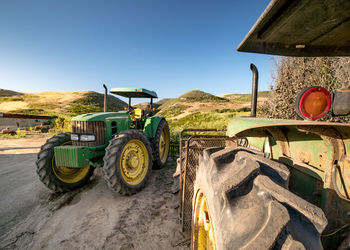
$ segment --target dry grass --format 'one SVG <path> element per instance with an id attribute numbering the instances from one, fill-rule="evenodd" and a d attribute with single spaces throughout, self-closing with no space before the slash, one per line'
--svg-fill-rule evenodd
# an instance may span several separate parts
<path id="1" fill-rule="evenodd" d="M 13 91 L 5 90 L 0 90 L 0 112 L 24 113 L 27 114 L 39 114 L 64 113 L 69 113 L 73 115 L 84 113 L 103 111 L 103 94 L 90 91 L 68 92 L 43 92 L 31 94 L 24 94 L 12 96 L 7 96 Z M 109 95 L 108 98 L 108 107 L 109 111 L 117 111 L 122 109 L 127 104 L 113 96 Z"/>

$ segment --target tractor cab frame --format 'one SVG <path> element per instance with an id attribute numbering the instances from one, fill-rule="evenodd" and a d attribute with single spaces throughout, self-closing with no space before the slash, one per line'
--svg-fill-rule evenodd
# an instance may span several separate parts
<path id="1" fill-rule="evenodd" d="M 144 122 L 142 120 L 147 118 L 153 116 L 155 112 L 155 110 L 153 107 L 153 100 L 154 98 L 158 98 L 157 94 L 153 91 L 148 90 L 143 88 L 114 88 L 110 90 L 110 93 L 124 97 L 128 98 L 128 107 L 123 108 L 130 113 L 130 116 L 133 122 L 135 127 L 139 129 L 143 129 Z M 146 109 L 136 108 L 132 107 L 132 98 L 150 98 L 150 101 Z"/>

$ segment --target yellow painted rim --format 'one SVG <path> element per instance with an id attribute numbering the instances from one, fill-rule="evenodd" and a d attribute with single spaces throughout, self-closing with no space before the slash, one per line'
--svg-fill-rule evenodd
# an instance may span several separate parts
<path id="1" fill-rule="evenodd" d="M 162 131 L 161 132 L 159 143 L 159 155 L 160 159 L 163 164 L 166 162 L 168 156 L 170 140 L 170 136 L 169 131 L 165 128 L 167 127 L 163 127 Z"/>
<path id="2" fill-rule="evenodd" d="M 143 142 L 137 139 L 133 139 L 128 142 L 123 149 L 120 159 L 120 168 L 123 179 L 130 185 L 136 185 L 142 182 L 147 174 L 149 163 L 149 158 L 147 149 Z"/>
<path id="3" fill-rule="evenodd" d="M 75 183 L 81 181 L 88 173 L 90 169 L 90 165 L 84 168 L 71 168 L 59 166 L 56 166 L 55 161 L 55 156 L 53 156 L 52 159 L 52 168 L 54 173 L 57 178 L 63 182 L 68 183 Z M 72 141 L 69 141 L 64 143 L 60 146 L 67 145 L 72 145 Z"/>
<path id="4" fill-rule="evenodd" d="M 197 193 L 195 203 L 195 207 L 193 215 L 193 222 L 192 235 L 193 245 L 195 249 L 204 250 L 215 249 L 214 229 L 213 228 L 211 216 L 208 207 L 206 198 L 200 189 Z"/>

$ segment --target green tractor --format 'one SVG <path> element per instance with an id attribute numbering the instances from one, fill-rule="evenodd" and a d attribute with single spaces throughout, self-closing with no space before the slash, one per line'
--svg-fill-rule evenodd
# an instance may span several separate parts
<path id="1" fill-rule="evenodd" d="M 154 116 L 153 99 L 158 97 L 156 93 L 145 89 L 125 88 L 114 88 L 109 92 L 129 98 L 129 104 L 124 111 L 114 112 L 106 112 L 107 88 L 104 84 L 105 91 L 104 112 L 98 113 L 89 113 L 77 116 L 72 119 L 72 133 L 61 133 L 50 138 L 41 148 L 36 161 L 37 171 L 41 181 L 50 189 L 56 192 L 66 192 L 85 185 L 92 175 L 95 168 L 102 167 L 105 179 L 109 187 L 123 195 L 131 195 L 141 190 L 145 185 L 150 175 L 152 168 L 162 168 L 167 160 L 170 142 L 169 126 L 164 117 Z M 131 107 L 131 98 L 151 98 L 146 110 Z"/>
<path id="2" fill-rule="evenodd" d="M 252 117 L 233 118 L 228 125 L 226 136 L 200 135 L 192 135 L 181 148 L 179 162 L 181 205 L 181 214 L 183 230 L 188 229 L 188 214 L 190 210 L 190 229 L 193 249 L 335 249 L 350 249 L 350 125 L 345 123 L 322 122 L 316 121 L 328 114 L 346 116 L 350 114 L 350 89 L 340 89 L 331 93 L 320 87 L 313 87 L 303 90 L 299 95 L 295 104 L 296 113 L 304 120 L 263 119 L 255 117 L 258 72 L 255 66 L 251 65 L 253 73 Z M 300 0 L 302 1 L 273 0 L 243 41 L 238 47 L 239 51 L 289 56 L 313 57 L 318 56 L 350 56 L 350 2 L 346 0 L 322 1 Z M 221 138 L 224 142 L 220 147 L 212 147 Z"/>

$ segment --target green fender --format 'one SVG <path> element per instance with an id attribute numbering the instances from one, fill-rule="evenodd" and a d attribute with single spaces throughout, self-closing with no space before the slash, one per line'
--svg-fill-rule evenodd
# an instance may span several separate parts
<path id="1" fill-rule="evenodd" d="M 163 117 L 158 116 L 154 116 L 146 119 L 143 131 L 144 135 L 148 138 L 153 138 L 155 137 L 158 126 L 161 120 L 166 119 Z"/>
<path id="2" fill-rule="evenodd" d="M 242 117 L 240 118 L 233 118 L 228 125 L 227 135 L 231 137 L 246 138 L 248 142 L 248 146 L 262 151 L 272 159 L 283 163 L 289 167 L 290 172 L 289 189 L 296 194 L 317 206 L 322 208 L 327 218 L 328 222 L 329 231 L 339 228 L 348 223 L 350 224 L 350 152 L 350 125 L 345 123 L 320 122 L 312 121 L 271 119 Z M 338 234 L 334 234 L 327 239 L 327 244 L 331 244 L 333 240 L 337 241 Z"/>

